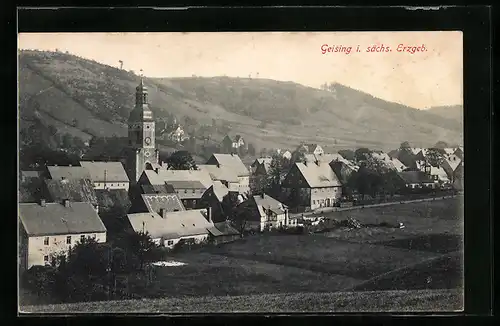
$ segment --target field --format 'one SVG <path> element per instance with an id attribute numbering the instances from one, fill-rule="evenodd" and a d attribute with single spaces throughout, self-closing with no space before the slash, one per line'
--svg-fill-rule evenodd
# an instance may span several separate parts
<path id="1" fill-rule="evenodd" d="M 172 259 L 187 264 L 179 267 L 162 267 L 156 269 L 154 281 L 142 296 L 154 299 L 148 309 L 141 301 L 126 303 L 141 311 L 210 311 L 243 311 L 250 307 L 256 311 L 353 311 L 396 310 L 413 311 L 435 309 L 442 310 L 460 310 L 462 306 L 462 222 L 457 213 L 461 206 L 461 199 L 455 198 L 439 201 L 350 211 L 348 215 L 366 223 L 403 221 L 406 227 L 402 229 L 368 228 L 355 230 L 341 229 L 329 233 L 308 235 L 277 235 L 267 234 L 248 237 L 232 243 L 172 255 Z M 24 307 L 28 311 L 85 310 L 77 305 L 68 305 L 36 307 Z"/>

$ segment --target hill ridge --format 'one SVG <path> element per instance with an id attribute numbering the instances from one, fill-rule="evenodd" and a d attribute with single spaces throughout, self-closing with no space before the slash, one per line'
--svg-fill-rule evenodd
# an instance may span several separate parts
<path id="1" fill-rule="evenodd" d="M 463 136 L 462 122 L 411 107 L 377 98 L 365 92 L 336 83 L 333 93 L 292 82 L 278 81 L 270 79 L 237 78 L 224 76 L 206 77 L 144 78 L 150 89 L 150 105 L 156 118 L 161 119 L 171 113 L 180 119 L 184 116 L 197 120 L 197 124 L 211 124 L 213 118 L 261 148 L 293 147 L 302 142 L 316 142 L 323 145 L 331 145 L 339 149 L 367 146 L 379 149 L 391 149 L 406 140 L 417 146 L 433 145 L 437 139 L 459 144 Z M 69 54 L 54 52 L 24 50 L 20 52 L 20 98 L 25 99 L 51 83 L 55 87 L 36 97 L 41 111 L 49 115 L 70 127 L 95 136 L 126 135 L 126 121 L 133 106 L 135 87 L 140 77 L 134 73 Z M 35 110 L 25 102 L 20 108 L 22 116 L 30 115 Z M 213 134 L 214 141 L 220 141 L 224 134 Z"/>

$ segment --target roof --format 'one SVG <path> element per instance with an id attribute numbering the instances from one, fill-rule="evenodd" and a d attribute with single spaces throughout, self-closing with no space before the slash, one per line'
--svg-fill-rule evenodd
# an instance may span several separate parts
<path id="1" fill-rule="evenodd" d="M 326 163 L 329 163 L 335 160 L 340 161 L 345 159 L 339 154 L 337 153 L 323 153 L 325 154 L 315 155 L 315 156 L 318 161 Z"/>
<path id="2" fill-rule="evenodd" d="M 47 166 L 48 173 L 51 179 L 59 180 L 64 179 L 91 179 L 91 175 L 89 171 L 85 167 L 77 166 Z"/>
<path id="3" fill-rule="evenodd" d="M 431 166 L 430 174 L 434 176 L 435 175 L 437 175 L 440 180 L 445 181 L 449 181 L 449 179 L 447 174 L 443 167 L 439 167 Z"/>
<path id="4" fill-rule="evenodd" d="M 235 182 L 235 183 L 239 182 L 238 176 L 234 170 L 229 166 L 225 166 L 219 165 L 221 166 L 206 164 L 204 165 L 198 165 L 199 170 L 203 171 L 209 174 L 212 181 L 220 181 Z"/>
<path id="5" fill-rule="evenodd" d="M 151 170 L 146 170 L 143 172 L 149 181 L 150 185 L 161 185 L 175 181 L 199 181 L 206 188 L 212 185 L 212 180 L 209 175 L 206 171 L 198 170 L 175 170 L 159 169 L 158 172 Z"/>
<path id="6" fill-rule="evenodd" d="M 229 189 L 219 181 L 214 181 L 214 184 L 204 192 L 209 192 L 209 191 L 213 192 L 219 201 L 220 202 L 222 202 L 224 197 L 229 193 Z"/>
<path id="7" fill-rule="evenodd" d="M 446 155 L 445 157 L 445 161 L 446 163 L 452 171 L 455 171 L 460 164 L 462 160 L 456 155 L 454 154 L 450 154 L 452 155 Z"/>
<path id="8" fill-rule="evenodd" d="M 91 178 L 94 182 L 100 182 L 104 181 L 109 182 L 129 182 L 129 179 L 123 166 L 122 162 L 99 162 L 81 161 L 80 165 L 85 168 L 90 172 Z"/>
<path id="9" fill-rule="evenodd" d="M 186 210 L 188 211 L 171 212 L 167 212 L 165 219 L 156 213 L 144 213 L 128 214 L 127 216 L 133 228 L 136 232 L 142 232 L 143 230 L 149 232 L 152 238 L 165 238 L 169 239 L 178 238 L 183 236 L 187 236 L 203 234 L 208 234 L 207 228 L 213 227 L 214 225 L 208 221 L 202 212 L 204 210 Z"/>
<path id="10" fill-rule="evenodd" d="M 262 208 L 268 209 L 277 214 L 284 214 L 285 212 L 285 208 L 286 208 L 282 203 L 270 196 L 266 194 L 264 194 L 264 198 L 262 198 L 262 195 L 254 195 L 253 198 L 255 202 L 258 207 L 260 213 L 263 214 Z"/>
<path id="11" fill-rule="evenodd" d="M 23 203 L 19 204 L 19 217 L 26 231 L 29 236 L 36 236 L 62 234 L 68 234 L 91 233 L 106 232 L 106 228 L 93 207 L 90 203 L 78 202 L 70 202 L 70 207 L 66 207 L 59 203 L 46 203 L 44 207 L 37 203 Z"/>
<path id="12" fill-rule="evenodd" d="M 181 201 L 177 194 L 142 194 L 141 197 L 148 212 L 159 212 L 163 208 L 168 212 L 181 211 L 185 210 L 184 206 Z"/>
<path id="13" fill-rule="evenodd" d="M 410 148 L 410 151 L 413 152 L 411 153 L 415 155 L 419 153 L 420 151 L 421 153 L 422 148 Z"/>
<path id="14" fill-rule="evenodd" d="M 405 183 L 410 184 L 429 183 L 433 183 L 433 182 L 430 178 L 425 172 L 419 171 L 405 171 L 401 172 L 398 172 L 398 175 L 403 179 Z"/>
<path id="15" fill-rule="evenodd" d="M 454 154 L 456 150 L 456 148 L 444 148 L 443 151 L 447 154 Z"/>
<path id="16" fill-rule="evenodd" d="M 162 194 L 175 193 L 175 191 L 172 186 L 168 186 L 167 184 L 155 185 L 143 184 L 142 186 L 141 184 L 142 193 L 145 194 Z"/>
<path id="17" fill-rule="evenodd" d="M 315 150 L 319 145 L 317 144 L 303 144 L 299 146 L 298 150 L 304 149 L 305 150 L 309 153 L 313 153 Z"/>
<path id="18" fill-rule="evenodd" d="M 249 176 L 249 171 L 242 161 L 240 157 L 236 154 L 213 154 L 209 159 L 206 164 L 214 165 L 218 163 L 218 164 L 222 166 L 231 168 L 238 176 Z"/>
<path id="19" fill-rule="evenodd" d="M 68 199 L 73 202 L 89 202 L 95 205 L 98 203 L 97 197 L 92 183 L 89 179 L 71 179 L 59 180 L 47 179 L 44 180 L 45 186 L 47 193 L 51 200 L 56 202 L 60 202 L 65 199 Z"/>
<path id="20" fill-rule="evenodd" d="M 206 189 L 205 185 L 200 182 L 201 181 L 195 180 L 175 180 L 171 181 L 168 181 L 167 184 L 173 186 L 173 188 L 177 190 L 182 189 Z"/>
<path id="21" fill-rule="evenodd" d="M 395 158 L 391 158 L 390 164 L 391 162 L 391 164 L 397 172 L 402 172 L 406 167 L 399 159 Z"/>
<path id="22" fill-rule="evenodd" d="M 40 178 L 42 174 L 42 172 L 40 171 L 21 171 L 21 173 L 20 173 L 23 178 Z"/>
<path id="23" fill-rule="evenodd" d="M 328 163 L 317 163 L 319 164 L 311 163 L 306 164 L 302 163 L 295 163 L 297 168 L 303 176 L 306 181 L 311 188 L 322 187 L 338 187 L 342 185 L 340 181 Z"/>
<path id="24" fill-rule="evenodd" d="M 215 228 L 223 235 L 238 235 L 240 234 L 235 228 L 231 226 L 228 222 L 224 221 L 225 222 L 220 222 L 214 223 Z"/>

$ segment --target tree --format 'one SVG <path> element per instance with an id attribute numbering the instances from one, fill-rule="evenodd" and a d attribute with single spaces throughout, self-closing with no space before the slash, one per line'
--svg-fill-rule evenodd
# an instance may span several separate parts
<path id="1" fill-rule="evenodd" d="M 400 144 L 400 149 L 403 150 L 409 150 L 411 147 L 410 143 L 407 141 L 405 141 Z"/>
<path id="2" fill-rule="evenodd" d="M 231 220 L 233 219 L 233 215 L 235 215 L 236 211 L 236 209 L 239 203 L 238 198 L 238 193 L 234 192 L 230 192 L 224 196 L 221 204 L 222 206 L 223 213 L 226 218 L 226 219 Z"/>
<path id="3" fill-rule="evenodd" d="M 305 154 L 303 151 L 297 150 L 293 152 L 292 155 L 290 164 L 293 165 L 296 163 L 303 163 L 305 160 Z"/>
<path id="4" fill-rule="evenodd" d="M 449 147 L 448 143 L 447 143 L 443 141 L 438 141 L 434 146 L 434 148 L 438 149 L 442 149 L 447 148 Z"/>
<path id="5" fill-rule="evenodd" d="M 248 146 L 248 154 L 253 157 L 256 155 L 256 150 L 253 144 L 249 143 Z"/>
<path id="6" fill-rule="evenodd" d="M 390 170 L 385 173 L 382 176 L 383 183 L 382 184 L 382 188 L 385 193 L 391 197 L 393 197 L 395 193 L 404 187 L 405 185 L 404 181 L 400 178 L 397 172 L 393 170 Z"/>
<path id="7" fill-rule="evenodd" d="M 286 173 L 284 166 L 284 161 L 282 157 L 277 154 L 274 154 L 271 160 L 266 178 L 265 184 L 266 192 L 274 198 L 279 198 L 281 194 L 281 183 Z"/>
<path id="8" fill-rule="evenodd" d="M 177 151 L 172 154 L 166 161 L 169 170 L 197 170 L 197 167 L 195 162 L 191 154 L 187 151 L 181 150 L 182 151 Z"/>
<path id="9" fill-rule="evenodd" d="M 429 148 L 425 156 L 426 162 L 432 166 L 437 167 L 441 166 L 444 160 L 444 158 L 442 154 L 439 149 L 435 148 Z"/>
<path id="10" fill-rule="evenodd" d="M 371 151 L 367 148 L 359 148 L 354 152 L 355 154 L 355 160 L 359 162 L 365 161 L 366 160 L 370 157 Z"/>

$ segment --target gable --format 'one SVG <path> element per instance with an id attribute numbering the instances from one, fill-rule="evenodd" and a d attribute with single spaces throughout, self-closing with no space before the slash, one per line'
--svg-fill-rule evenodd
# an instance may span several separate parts
<path id="1" fill-rule="evenodd" d="M 294 165 L 290 170 L 286 176 L 283 182 L 283 187 L 296 187 L 309 188 L 309 185 L 304 177 L 296 165 Z"/>

